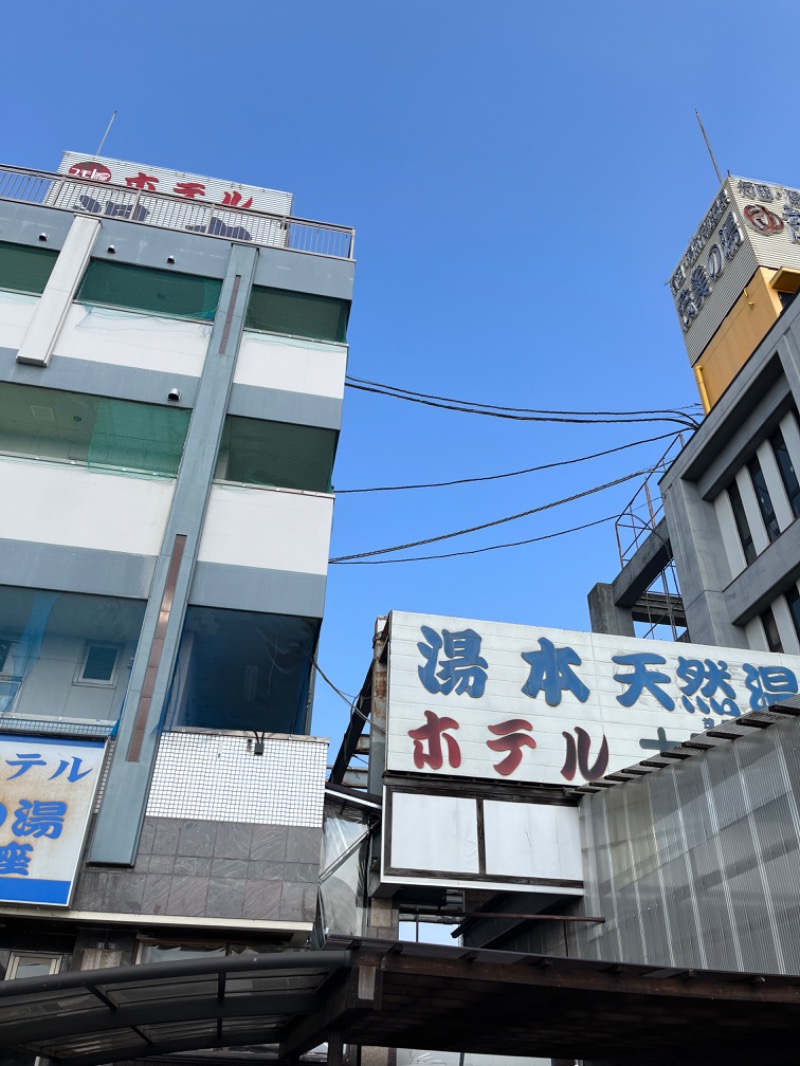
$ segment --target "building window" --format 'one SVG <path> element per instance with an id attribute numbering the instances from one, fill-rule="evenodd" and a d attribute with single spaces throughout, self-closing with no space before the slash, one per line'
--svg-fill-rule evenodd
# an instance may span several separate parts
<path id="1" fill-rule="evenodd" d="M 191 605 L 187 609 L 165 721 L 165 729 L 198 728 L 218 730 L 241 730 L 299 734 L 307 731 L 311 669 L 319 631 L 319 621 L 312 619 Z"/>
<path id="2" fill-rule="evenodd" d="M 280 950 L 280 946 L 273 941 L 199 941 L 153 940 L 144 938 L 139 941 L 136 959 L 136 964 L 144 964 L 214 957 L 239 956 L 245 954 L 262 954 Z"/>
<path id="3" fill-rule="evenodd" d="M 760 462 L 755 455 L 747 465 L 769 541 L 773 542 L 779 536 L 780 531 L 774 509 Z"/>
<path id="4" fill-rule="evenodd" d="M 119 647 L 113 645 L 94 643 L 87 643 L 83 658 L 76 676 L 76 683 L 113 686 L 119 653 Z"/>
<path id="5" fill-rule="evenodd" d="M 784 487 L 793 513 L 795 517 L 800 516 L 800 484 L 790 455 L 782 431 L 778 428 L 771 437 L 770 441 L 776 460 Z"/>
<path id="6" fill-rule="evenodd" d="M 264 287 L 254 286 L 252 290 L 244 327 L 248 329 L 298 336 L 316 340 L 344 343 L 346 339 L 346 329 L 350 306 L 349 301 L 336 298 Z"/>
<path id="7" fill-rule="evenodd" d="M 214 320 L 219 300 L 221 280 L 94 259 L 88 267 L 75 299 L 79 302 L 140 311 L 173 317 L 206 320 Z"/>
<path id="8" fill-rule="evenodd" d="M 58 256 L 58 252 L 50 250 L 5 242 L 0 242 L 0 289 L 39 295 L 43 292 Z"/>
<path id="9" fill-rule="evenodd" d="M 769 606 L 760 616 L 764 631 L 769 652 L 783 653 L 784 649 L 772 609 Z"/>
<path id="10" fill-rule="evenodd" d="M 247 484 L 291 488 L 321 492 L 331 492 L 331 476 L 338 434 L 332 429 L 252 419 L 228 415 L 225 420 L 216 475 L 218 480 Z"/>
<path id="11" fill-rule="evenodd" d="M 25 385 L 0 383 L 0 454 L 84 464 L 97 469 L 172 477 L 176 476 L 182 455 L 190 417 L 189 410 L 163 405 L 147 404 Z"/>
<path id="12" fill-rule="evenodd" d="M 794 584 L 785 594 L 786 599 L 798 639 L 800 639 L 800 593 Z"/>
<path id="13" fill-rule="evenodd" d="M 51 975 L 59 972 L 62 960 L 62 955 L 49 955 L 37 953 L 25 953 L 11 952 L 5 976 L 5 980 L 21 979 Z"/>
<path id="14" fill-rule="evenodd" d="M 731 504 L 735 522 L 747 565 L 753 564 L 756 554 L 752 536 L 745 512 L 743 503 L 738 485 L 734 480 L 728 488 L 728 493 Z"/>

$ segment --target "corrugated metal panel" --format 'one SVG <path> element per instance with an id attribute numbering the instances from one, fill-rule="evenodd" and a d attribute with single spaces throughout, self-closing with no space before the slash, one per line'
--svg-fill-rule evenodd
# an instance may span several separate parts
<path id="1" fill-rule="evenodd" d="M 569 930 L 569 951 L 585 957 L 660 965 L 800 973 L 800 896 L 797 889 L 800 879 L 800 720 L 775 718 L 774 724 L 647 777 L 585 798 L 581 809 L 584 824 L 585 898 L 576 904 L 575 913 L 605 916 L 604 925 L 572 925 Z M 527 928 L 502 944 L 507 949 L 564 953 L 563 935 L 558 929 Z"/>
<path id="2" fill-rule="evenodd" d="M 745 234 L 745 241 L 733 261 L 728 263 L 723 273 L 716 283 L 711 297 L 707 299 L 690 329 L 684 333 L 684 339 L 691 364 L 695 363 L 753 276 L 759 265 L 754 251 Z"/>

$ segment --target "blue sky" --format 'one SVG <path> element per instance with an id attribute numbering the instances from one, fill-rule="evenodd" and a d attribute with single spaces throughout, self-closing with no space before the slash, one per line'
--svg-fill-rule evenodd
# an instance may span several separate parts
<path id="1" fill-rule="evenodd" d="M 796 90 L 792 48 L 779 12 L 762 15 L 742 0 L 647 4 L 625 1 L 552 5 L 506 0 L 495 4 L 373 0 L 243 0 L 231 5 L 143 0 L 134 5 L 86 0 L 77 8 L 52 3 L 5 12 L 4 162 L 54 170 L 63 149 L 94 152 L 114 109 L 120 112 L 104 149 L 108 155 L 292 191 L 296 214 L 357 227 L 357 280 L 350 334 L 350 374 L 426 393 L 528 408 L 615 410 L 685 406 L 698 400 L 666 281 L 718 187 L 693 111 L 700 109 L 722 171 L 800 186 L 797 141 L 788 122 Z M 379 566 L 332 566 L 319 663 L 341 689 L 355 695 L 369 666 L 374 619 L 394 609 L 587 630 L 586 594 L 596 581 L 610 580 L 620 567 L 613 523 L 536 544 L 455 559 Z M 349 390 L 334 482 L 339 489 L 488 475 L 583 455 L 666 432 L 669 425 L 573 426 L 518 423 L 436 410 Z M 433 536 L 527 510 L 646 468 L 660 456 L 665 441 L 552 471 L 458 488 L 339 497 L 331 554 L 343 555 Z M 548 534 L 620 512 L 639 486 L 633 481 L 568 505 L 449 542 L 437 550 L 462 550 Z M 338 743 L 348 715 L 345 704 L 319 683 L 313 731 Z"/>

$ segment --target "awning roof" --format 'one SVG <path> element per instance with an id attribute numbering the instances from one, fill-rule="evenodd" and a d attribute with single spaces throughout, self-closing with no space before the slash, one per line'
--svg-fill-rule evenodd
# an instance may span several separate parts
<path id="1" fill-rule="evenodd" d="M 319 993 L 332 974 L 349 968 L 350 955 L 345 951 L 315 952 L 306 951 L 181 961 L 79 972 L 0 983 L 0 1047 L 20 1046 L 53 1059 L 87 1066 L 175 1051 L 258 1043 L 278 1043 L 294 1022 L 319 1011 L 324 1001 Z"/>
<path id="2" fill-rule="evenodd" d="M 0 983 L 0 1046 L 21 1046 L 61 1062 L 89 1066 L 181 1050 L 261 1043 L 281 1044 L 281 1058 L 290 1058 L 328 1039 L 334 1061 L 340 1040 L 350 1044 L 585 1059 L 610 1063 L 680 1062 L 684 1066 L 720 1060 L 731 1066 L 760 1061 L 766 1048 L 772 1061 L 796 1061 L 796 1034 L 800 1025 L 800 977 L 676 969 L 397 942 L 334 937 L 324 951 L 283 953 L 80 972 Z"/>

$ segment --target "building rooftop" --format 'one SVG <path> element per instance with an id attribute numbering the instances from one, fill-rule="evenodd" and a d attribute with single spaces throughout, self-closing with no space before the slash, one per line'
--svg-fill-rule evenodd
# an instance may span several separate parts
<path id="1" fill-rule="evenodd" d="M 82 177 L 78 175 L 0 165 L 0 200 L 10 200 L 74 213 L 112 218 L 164 229 L 186 231 L 227 240 L 285 249 L 293 252 L 340 259 L 354 259 L 354 228 L 297 218 L 284 214 L 237 206 L 241 201 L 235 192 L 226 196 L 222 204 L 154 190 L 154 182 L 125 183 Z"/>

